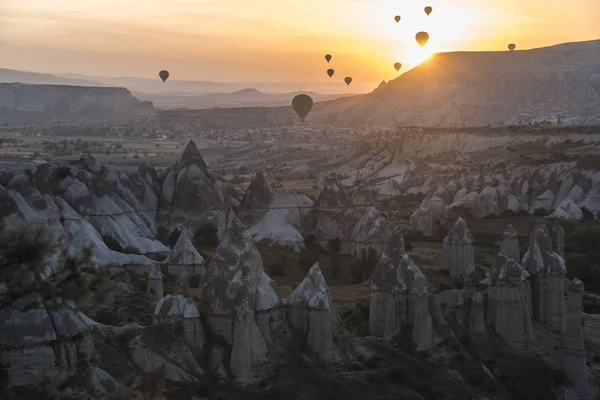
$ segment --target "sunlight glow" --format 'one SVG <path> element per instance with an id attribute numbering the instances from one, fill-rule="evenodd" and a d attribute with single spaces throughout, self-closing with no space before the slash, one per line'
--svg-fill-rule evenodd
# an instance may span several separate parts
<path id="1" fill-rule="evenodd" d="M 295 2 L 275 0 L 128 0 L 0 0 L 0 29 L 1 67 L 61 73 L 76 68 L 77 72 L 98 75 L 128 75 L 155 77 L 156 71 L 168 65 L 175 78 L 213 80 L 335 82 L 345 91 L 363 84 L 374 88 L 383 80 L 395 79 L 399 75 L 393 63 L 402 62 L 401 74 L 427 59 L 432 53 L 454 51 L 505 51 L 508 43 L 516 43 L 519 50 L 564 42 L 595 39 L 600 36 L 600 24 L 596 21 L 600 11 L 600 0 L 573 0 L 569 3 L 534 0 L 438 0 L 416 1 L 384 0 L 306 0 Z M 330 65 L 337 71 L 332 79 L 327 76 L 323 56 L 328 53 L 334 55 Z M 431 37 L 422 49 L 416 42 L 415 33 L 426 30 Z M 353 76 L 354 82 L 349 88 L 343 82 L 343 76 Z M 427 4 L 434 8 L 428 17 L 423 10 Z M 395 15 L 402 16 L 398 24 L 394 19 Z M 556 29 L 556 21 L 560 21 L 561 29 Z"/>

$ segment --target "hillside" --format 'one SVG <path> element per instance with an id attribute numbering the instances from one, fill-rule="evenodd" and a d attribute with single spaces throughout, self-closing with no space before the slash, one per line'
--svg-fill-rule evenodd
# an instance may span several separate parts
<path id="1" fill-rule="evenodd" d="M 600 40 L 584 42 L 569 43 L 543 48 L 510 52 L 458 52 L 434 54 L 425 62 L 392 81 L 383 84 L 371 93 L 349 99 L 343 99 L 317 105 L 311 115 L 313 121 L 333 121 L 337 123 L 354 125 L 373 124 L 382 126 L 413 125 L 429 126 L 492 125 L 527 123 L 544 120 L 556 121 L 559 117 L 563 123 L 591 123 L 600 121 L 597 96 L 589 86 L 589 80 L 592 74 L 600 71 Z"/>
<path id="2" fill-rule="evenodd" d="M 55 121 L 106 120 L 135 117 L 139 113 L 151 112 L 153 108 L 151 103 L 143 102 L 136 98 L 125 88 L 113 88 L 76 86 L 56 85 L 39 85 L 15 83 L 0 83 L 0 123 L 16 124 L 27 123 L 41 123 Z"/>
<path id="3" fill-rule="evenodd" d="M 458 52 L 433 54 L 427 61 L 387 83 L 383 83 L 371 93 L 330 100 L 315 98 L 315 105 L 306 120 L 308 124 L 322 123 L 331 125 L 355 127 L 368 124 L 383 127 L 410 126 L 472 126 L 528 124 L 538 122 L 560 122 L 564 124 L 600 124 L 600 99 L 589 86 L 590 76 L 600 71 L 600 40 L 586 42 L 570 43 L 537 49 L 509 52 Z M 181 112 L 177 111 L 161 113 L 161 118 L 173 123 L 184 114 L 187 122 L 192 121 L 196 126 L 210 128 L 275 126 L 279 124 L 291 125 L 297 122 L 290 105 L 279 108 L 265 104 L 270 108 L 216 109 Z"/>

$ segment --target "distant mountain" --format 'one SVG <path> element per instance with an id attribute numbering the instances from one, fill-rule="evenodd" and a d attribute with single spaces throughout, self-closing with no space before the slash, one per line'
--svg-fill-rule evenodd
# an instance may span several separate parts
<path id="1" fill-rule="evenodd" d="M 254 88 L 246 88 L 230 93 L 214 93 L 198 95 L 164 94 L 134 93 L 135 96 L 141 100 L 150 101 L 158 108 L 165 109 L 178 109 L 182 108 L 193 109 L 206 109 L 215 107 L 228 108 L 253 107 L 271 107 L 286 106 L 290 105 L 294 96 L 300 93 L 310 94 L 315 102 L 336 99 L 346 96 L 352 96 L 352 94 L 319 94 L 312 92 L 265 93 Z"/>
<path id="2" fill-rule="evenodd" d="M 387 83 L 383 83 L 375 90 L 369 94 L 322 103 L 310 113 L 311 121 L 332 123 L 344 125 L 423 126 L 499 125 L 559 120 L 563 123 L 600 123 L 600 104 L 598 95 L 589 86 L 591 75 L 600 72 L 600 40 L 583 42 L 567 43 L 533 50 L 490 52 L 455 52 L 434 54 L 427 61 Z"/>
<path id="3" fill-rule="evenodd" d="M 68 73 L 66 74 L 57 74 L 57 76 L 73 79 L 81 79 L 99 82 L 111 86 L 125 87 L 136 93 L 180 95 L 230 93 L 250 88 L 266 93 L 285 93 L 299 91 L 309 91 L 323 93 L 363 93 L 371 91 L 373 87 L 366 85 L 362 85 L 357 80 L 349 87 L 342 82 L 219 82 L 195 80 L 178 80 L 176 76 L 172 74 L 167 81 L 163 83 L 158 76 L 154 79 L 131 77 L 108 77 L 88 76 L 80 74 Z"/>
<path id="4" fill-rule="evenodd" d="M 67 121 L 71 122 L 88 121 L 129 120 L 154 115 L 154 109 L 150 102 L 143 102 L 136 98 L 125 88 L 63 85 L 32 84 L 12 83 L 0 83 L 0 124 L 24 124 L 45 123 L 57 121 Z"/>
<path id="5" fill-rule="evenodd" d="M 57 76 L 50 74 L 31 72 L 0 68 L 0 83 L 12 83 L 16 82 L 28 84 L 41 84 L 62 85 L 85 86 L 96 86 L 103 87 L 110 86 L 108 84 L 86 79 L 73 77 L 73 78 Z"/>

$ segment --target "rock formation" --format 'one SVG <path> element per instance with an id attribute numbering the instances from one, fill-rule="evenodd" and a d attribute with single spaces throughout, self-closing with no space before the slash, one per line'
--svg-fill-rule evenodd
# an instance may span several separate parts
<path id="1" fill-rule="evenodd" d="M 75 374 L 81 364 L 89 364 L 94 352 L 93 343 L 89 335 L 91 329 L 98 324 L 78 311 L 72 303 L 58 299 L 52 307 L 45 306 L 37 293 L 29 293 L 0 310 L 0 368 L 6 372 L 6 378 L 9 386 L 39 385 L 46 378 L 60 383 Z"/>
<path id="2" fill-rule="evenodd" d="M 192 232 L 207 224 L 211 224 L 217 226 L 226 206 L 226 200 L 221 189 L 222 185 L 209 170 L 198 150 L 195 143 L 191 140 L 186 146 L 180 162 L 166 171 L 159 202 L 159 210 L 157 214 L 157 222 L 159 226 L 166 226 L 169 230 L 178 224 L 182 224 Z"/>
<path id="3" fill-rule="evenodd" d="M 277 209 L 276 208 L 267 210 L 260 222 L 252 226 L 248 229 L 248 233 L 253 237 L 254 241 L 258 243 L 265 242 L 271 246 L 275 244 L 289 248 L 296 252 L 301 251 L 305 246 L 304 239 L 299 231 L 286 220 L 289 214 L 286 210 Z"/>
<path id="4" fill-rule="evenodd" d="M 445 238 L 442 245 L 441 262 L 441 268 L 449 273 L 451 277 L 460 278 L 466 278 L 475 271 L 474 253 L 473 246 L 473 238 L 468 229 L 465 220 L 459 217 L 455 222 L 453 227 Z"/>
<path id="5" fill-rule="evenodd" d="M 519 239 L 518 233 L 511 224 L 510 224 L 505 232 L 504 232 L 501 245 L 500 252 L 504 254 L 508 258 L 520 262 L 521 258 L 520 254 Z"/>
<path id="6" fill-rule="evenodd" d="M 369 207 L 373 206 L 374 202 L 373 195 L 370 189 L 361 184 L 352 194 L 351 200 L 354 205 L 358 207 Z"/>
<path id="7" fill-rule="evenodd" d="M 168 266 L 168 273 L 178 277 L 183 280 L 186 280 L 193 276 L 203 277 L 206 271 L 204 259 L 197 251 L 192 242 L 191 233 L 185 229 L 182 229 L 179 235 L 177 242 L 173 248 L 171 256 L 163 262 Z"/>
<path id="8" fill-rule="evenodd" d="M 163 276 L 159 265 L 154 265 L 150 267 L 148 278 L 148 284 L 147 291 L 148 301 L 151 306 L 156 306 L 159 301 L 163 298 L 163 285 L 162 278 Z"/>
<path id="9" fill-rule="evenodd" d="M 122 254 L 123 249 L 134 250 L 126 253 L 164 253 L 169 249 L 154 238 L 157 228 L 153 213 L 145 211 L 156 209 L 157 194 L 160 188 L 156 171 L 150 166 L 143 164 L 136 168 L 119 168 L 112 166 L 101 166 L 91 155 L 85 155 L 78 161 L 69 164 L 61 160 L 26 169 L 22 172 L 8 171 L 7 193 L 14 207 L 14 212 L 8 215 L 6 221 L 11 227 L 23 222 L 46 225 L 56 236 L 62 236 L 75 248 L 93 244 L 93 259 L 99 264 L 128 264 L 149 265 L 153 262 L 146 257 L 135 254 Z"/>
<path id="10" fill-rule="evenodd" d="M 442 199 L 434 196 L 429 199 L 424 199 L 419 207 L 410 217 L 410 222 L 412 229 L 423 234 L 425 236 L 431 236 L 436 232 L 437 226 L 446 224 L 447 216 L 446 208 Z"/>
<path id="11" fill-rule="evenodd" d="M 429 306 L 428 282 L 423 274 L 417 266 L 404 251 L 404 241 L 400 232 L 396 231 L 391 236 L 381 256 L 380 260 L 373 270 L 370 281 L 371 298 L 369 320 L 369 331 L 372 336 L 387 337 L 399 333 L 403 326 L 409 326 L 411 330 L 411 336 L 416 346 L 420 348 L 428 348 L 434 344 L 434 336 Z"/>
<path id="12" fill-rule="evenodd" d="M 274 198 L 274 194 L 264 177 L 263 173 L 259 172 L 255 174 L 240 203 L 240 217 L 246 226 L 250 226 L 258 223 L 268 210 Z"/>
<path id="13" fill-rule="evenodd" d="M 378 253 L 382 252 L 390 236 L 390 232 L 386 221 L 374 207 L 369 207 L 353 229 L 350 241 L 351 248 L 349 251 L 350 254 L 357 258 L 361 256 L 361 251 L 368 251 L 369 247 L 376 249 Z"/>
<path id="14" fill-rule="evenodd" d="M 553 250 L 551 237 L 544 220 L 538 220 L 530 235 L 528 251 L 524 255 L 522 264 L 531 276 L 532 296 L 532 318 L 541 323 L 545 324 L 559 332 L 564 332 L 566 328 L 566 305 L 564 299 L 565 287 L 564 280 L 566 269 L 563 258 Z"/>
<path id="15" fill-rule="evenodd" d="M 200 293 L 198 306 L 200 313 L 204 316 L 210 333 L 219 338 L 229 347 L 229 359 L 225 361 L 235 379 L 241 382 L 251 382 L 260 377 L 259 366 L 267 360 L 267 348 L 257 324 L 255 311 L 256 293 L 263 271 L 262 259 L 252 239 L 240 221 L 234 216 L 229 219 L 226 233 L 210 262 L 199 288 Z"/>
<path id="16" fill-rule="evenodd" d="M 256 321 L 260 332 L 267 343 L 272 342 L 274 333 L 280 330 L 286 323 L 286 311 L 285 306 L 282 301 L 276 288 L 275 282 L 269 278 L 267 274 L 263 272 L 261 275 L 256 294 L 256 301 L 255 305 L 256 315 Z"/>
<path id="17" fill-rule="evenodd" d="M 582 298 L 584 291 L 584 283 L 575 277 L 569 284 L 566 300 L 567 309 L 566 330 L 563 340 L 564 346 L 562 350 L 563 364 L 564 371 L 578 393 L 580 399 L 591 399 L 592 397 L 587 382 L 588 370 L 586 362 L 586 353 L 584 345 L 582 326 L 581 322 Z"/>
<path id="18" fill-rule="evenodd" d="M 530 275 L 515 259 L 507 257 L 504 253 L 500 252 L 492 270 L 492 286 L 486 292 L 488 301 L 487 322 L 506 342 L 518 348 L 525 348 L 527 336 L 533 334 L 532 322 L 530 313 L 531 291 L 527 279 Z"/>
<path id="19" fill-rule="evenodd" d="M 324 360 L 329 361 L 334 358 L 333 343 L 333 330 L 339 321 L 333 305 L 327 284 L 318 264 L 316 262 L 311 268 L 305 278 L 286 300 L 288 311 L 288 318 L 292 326 L 303 334 L 306 338 L 309 349 Z"/>
<path id="20" fill-rule="evenodd" d="M 311 209 L 306 216 L 304 227 L 304 238 L 313 235 L 320 243 L 325 243 L 331 239 L 337 238 L 346 243 L 350 241 L 352 230 L 360 218 L 361 214 L 354 206 L 349 195 L 334 176 L 325 179 L 325 186 Z"/>

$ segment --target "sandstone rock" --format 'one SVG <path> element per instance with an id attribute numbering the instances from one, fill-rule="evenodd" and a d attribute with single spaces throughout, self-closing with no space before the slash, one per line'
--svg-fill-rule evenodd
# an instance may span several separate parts
<path id="1" fill-rule="evenodd" d="M 307 237 L 313 234 L 318 242 L 323 243 L 335 238 L 339 239 L 346 243 L 350 241 L 352 230 L 362 215 L 354 206 L 349 195 L 335 177 L 328 177 L 325 182 L 325 186 L 305 218 L 303 237 Z"/>
<path id="2" fill-rule="evenodd" d="M 253 225 L 260 221 L 269 208 L 274 198 L 274 194 L 264 177 L 263 173 L 259 172 L 255 174 L 240 203 L 240 213 L 242 221 L 248 226 Z"/>
<path id="3" fill-rule="evenodd" d="M 194 304 L 189 304 L 185 309 L 183 316 L 183 327 L 185 340 L 189 345 L 199 349 L 199 350 L 203 350 L 205 342 L 205 336 L 203 327 L 201 321 L 200 314 L 196 305 Z"/>
<path id="4" fill-rule="evenodd" d="M 35 293 L 31 293 L 0 309 L 0 367 L 6 371 L 7 382 L 9 386 L 36 385 L 45 377 L 58 381 L 62 381 L 75 373 L 78 363 L 89 359 L 83 346 L 78 346 L 89 332 L 97 323 L 80 312 L 69 302 L 57 302 L 57 306 L 50 309 L 39 303 L 40 299 Z"/>
<path id="5" fill-rule="evenodd" d="M 552 239 L 544 221 L 539 219 L 530 235 L 528 252 L 524 255 L 522 264 L 532 277 L 532 318 L 539 322 L 544 323 L 560 332 L 566 331 L 565 322 L 566 307 L 564 299 L 565 286 L 563 280 L 566 273 L 566 268 L 563 258 L 553 250 Z"/>
<path id="6" fill-rule="evenodd" d="M 509 225 L 506 231 L 504 232 L 501 246 L 500 251 L 510 259 L 516 260 L 519 263 L 521 259 L 520 255 L 519 238 L 517 232 L 512 225 Z"/>
<path id="7" fill-rule="evenodd" d="M 174 247 L 171 256 L 163 262 L 168 265 L 168 273 L 179 277 L 204 276 L 206 271 L 204 258 L 198 253 L 192 242 L 192 238 L 190 232 L 183 228 L 180 233 L 179 237 Z"/>
<path id="8" fill-rule="evenodd" d="M 500 215 L 499 201 L 498 194 L 496 190 L 490 186 L 486 186 L 480 193 L 474 206 L 472 211 L 475 218 L 484 218 L 490 216 L 496 216 Z"/>
<path id="9" fill-rule="evenodd" d="M 468 320 L 469 324 L 469 329 L 470 333 L 475 334 L 480 334 L 486 332 L 485 320 L 485 298 L 482 292 L 476 292 L 471 299 L 471 304 L 469 312 Z"/>
<path id="10" fill-rule="evenodd" d="M 474 259 L 473 240 L 472 236 L 467 228 L 465 220 L 459 217 L 450 231 L 448 235 L 444 240 L 442 245 L 441 264 L 441 268 L 449 273 L 452 277 L 463 278 L 474 271 L 475 267 Z"/>
<path id="11" fill-rule="evenodd" d="M 351 200 L 354 205 L 360 207 L 369 207 L 373 206 L 374 202 L 373 195 L 370 189 L 361 184 L 353 193 L 351 197 Z"/>
<path id="12" fill-rule="evenodd" d="M 192 305 L 186 298 L 180 295 L 168 295 L 160 299 L 160 300 L 156 305 L 154 311 L 154 324 L 176 324 L 181 322 L 186 311 L 186 309 Z"/>
<path id="13" fill-rule="evenodd" d="M 227 232 L 212 258 L 199 287 L 200 296 L 198 308 L 205 317 L 209 329 L 213 335 L 220 336 L 229 347 L 231 352 L 229 363 L 234 378 L 240 382 L 247 383 L 259 378 L 259 365 L 267 360 L 267 351 L 265 342 L 258 328 L 255 317 L 256 293 L 263 270 L 262 260 L 250 236 L 237 217 L 231 217 L 228 224 Z"/>
<path id="14" fill-rule="evenodd" d="M 568 294 L 566 300 L 567 307 L 566 330 L 563 341 L 564 345 L 562 351 L 564 371 L 578 393 L 580 399 L 592 399 L 592 394 L 587 382 L 588 370 L 586 362 L 586 354 L 581 321 L 582 299 L 584 288 L 583 282 L 575 277 L 569 284 Z"/>
<path id="15" fill-rule="evenodd" d="M 163 290 L 162 273 L 159 265 L 150 266 L 150 270 L 148 276 L 148 280 L 147 293 L 149 304 L 154 307 L 163 297 Z"/>
<path id="16" fill-rule="evenodd" d="M 574 202 L 567 198 L 565 198 L 549 217 L 553 218 L 560 219 L 571 221 L 579 221 L 583 220 L 583 214 L 581 210 Z"/>
<path id="17" fill-rule="evenodd" d="M 371 298 L 369 320 L 369 331 L 372 336 L 387 337 L 399 333 L 403 325 L 410 326 L 412 339 L 419 348 L 429 348 L 435 343 L 429 304 L 428 283 L 424 275 L 404 251 L 404 239 L 398 230 L 392 234 L 385 248 L 377 265 L 374 267 L 370 282 Z"/>
<path id="18" fill-rule="evenodd" d="M 218 217 L 222 215 L 225 208 L 225 201 L 217 180 L 209 170 L 205 162 L 201 156 L 193 140 L 191 140 L 184 151 L 181 159 L 177 165 L 167 170 L 162 186 L 161 195 L 159 201 L 159 210 L 157 214 L 157 221 L 158 225 L 170 228 L 179 223 L 185 224 L 186 228 L 193 231 L 207 224 L 217 225 Z"/>
<path id="19" fill-rule="evenodd" d="M 386 221 L 374 207 L 369 207 L 353 229 L 350 241 L 352 247 L 349 252 L 356 258 L 360 257 L 362 251 L 368 251 L 369 247 L 376 249 L 380 253 L 381 253 L 390 235 L 390 232 Z"/>
<path id="20" fill-rule="evenodd" d="M 432 236 L 435 231 L 435 228 L 439 225 L 445 225 L 447 218 L 447 212 L 443 200 L 438 197 L 432 197 L 429 199 L 424 199 L 418 209 L 410 216 L 410 223 L 413 230 L 420 232 L 425 236 Z"/>
<path id="21" fill-rule="evenodd" d="M 130 342 L 128 348 L 128 354 L 133 363 L 144 372 L 152 374 L 161 373 L 168 380 L 175 382 L 196 382 L 205 373 L 202 369 L 196 362 L 190 352 L 185 350 L 178 341 L 173 341 L 160 348 L 149 339 L 139 335 Z"/>
<path id="22" fill-rule="evenodd" d="M 498 256 L 492 270 L 492 278 L 493 286 L 487 290 L 488 304 L 488 322 L 506 342 L 518 348 L 525 348 L 527 335 L 532 335 L 533 331 L 529 305 L 528 274 L 518 262 L 501 252 Z"/>
<path id="23" fill-rule="evenodd" d="M 263 272 L 258 285 L 256 293 L 256 301 L 255 305 L 257 326 L 260 332 L 266 342 L 272 342 L 273 333 L 281 329 L 286 320 L 286 311 L 283 303 L 276 288 L 275 281 L 269 278 L 267 274 Z"/>
<path id="24" fill-rule="evenodd" d="M 300 331 L 306 336 L 308 345 L 311 351 L 327 361 L 333 360 L 333 327 L 337 325 L 339 321 L 337 314 L 334 309 L 327 284 L 317 262 L 311 268 L 305 278 L 287 299 L 288 313 L 288 318 L 292 326 Z"/>

